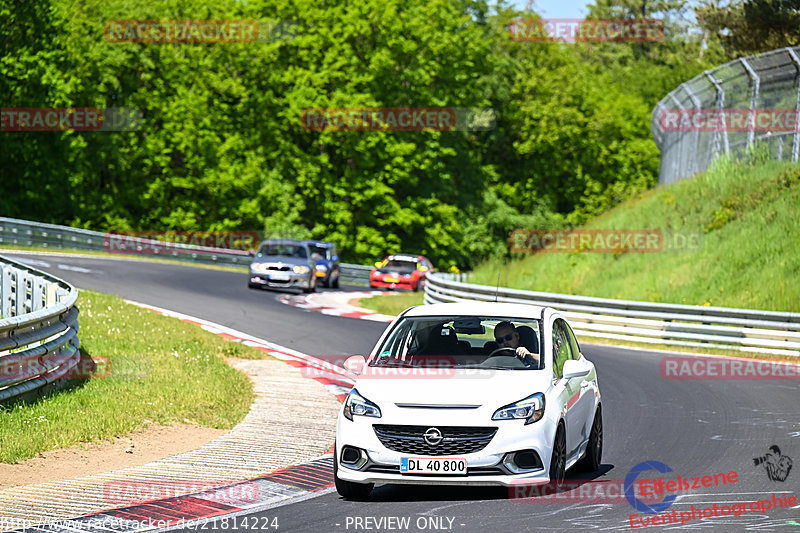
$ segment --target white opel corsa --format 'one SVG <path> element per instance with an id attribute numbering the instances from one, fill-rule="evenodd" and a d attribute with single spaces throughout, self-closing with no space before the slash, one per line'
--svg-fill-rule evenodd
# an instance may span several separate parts
<path id="1" fill-rule="evenodd" d="M 600 394 L 595 368 L 583 355 L 567 320 L 552 308 L 503 303 L 465 302 L 419 306 L 406 310 L 391 323 L 364 364 L 338 418 L 334 458 L 334 474 L 337 491 L 345 498 L 366 499 L 375 484 L 500 485 L 561 483 L 567 469 L 580 462 L 586 470 L 595 471 L 600 467 L 603 437 Z"/>

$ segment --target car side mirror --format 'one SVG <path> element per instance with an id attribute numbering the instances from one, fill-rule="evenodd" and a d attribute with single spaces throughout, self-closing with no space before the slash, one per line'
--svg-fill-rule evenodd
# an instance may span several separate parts
<path id="1" fill-rule="evenodd" d="M 250 257 L 254 257 L 255 255 L 255 250 L 253 249 L 249 249 L 248 252 L 247 252 Z"/>
<path id="2" fill-rule="evenodd" d="M 339 258 L 337 258 L 339 257 L 334 255 L 331 260 L 334 261 L 338 261 Z"/>
<path id="3" fill-rule="evenodd" d="M 575 360 L 568 360 L 564 362 L 563 369 L 562 373 L 564 378 L 568 379 L 580 377 L 584 377 L 590 373 L 590 369 Z"/>
<path id="4" fill-rule="evenodd" d="M 375 268 L 380 268 L 381 264 L 381 262 L 377 262 L 374 264 Z"/>
<path id="5" fill-rule="evenodd" d="M 348 372 L 357 376 L 361 374 L 366 363 L 365 357 L 360 355 L 355 355 L 348 358 L 344 361 L 344 367 Z"/>

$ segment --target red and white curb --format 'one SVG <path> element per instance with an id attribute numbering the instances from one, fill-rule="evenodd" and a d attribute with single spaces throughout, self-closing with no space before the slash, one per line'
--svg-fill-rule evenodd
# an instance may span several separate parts
<path id="1" fill-rule="evenodd" d="M 257 478 L 228 486 L 184 496 L 156 500 L 70 519 L 59 520 L 42 525 L 30 526 L 13 530 L 26 533 L 73 533 L 77 532 L 98 533 L 115 532 L 136 533 L 145 531 L 187 527 L 195 529 L 207 529 L 212 518 L 221 519 L 233 513 L 250 512 L 304 500 L 333 490 L 333 456 L 328 454 L 306 463 L 285 468 Z M 251 495 L 243 499 L 227 499 L 218 497 L 220 493 L 234 494 L 238 485 L 248 485 L 240 492 Z"/>
<path id="2" fill-rule="evenodd" d="M 337 316 L 382 322 L 391 322 L 396 317 L 377 313 L 349 305 L 348 301 L 355 298 L 381 295 L 398 294 L 387 291 L 362 291 L 360 292 L 330 292 L 308 295 L 284 295 L 279 299 L 282 303 L 309 311 L 332 316 Z"/>
<path id="3" fill-rule="evenodd" d="M 329 453 L 302 464 L 289 466 L 259 477 L 206 491 L 175 497 L 154 500 L 74 518 L 54 521 L 45 524 L 21 521 L 7 529 L 7 524 L 0 523 L 2 530 L 30 533 L 120 532 L 133 533 L 158 529 L 188 527 L 206 522 L 214 517 L 269 508 L 304 500 L 334 490 L 332 446 Z M 342 402 L 352 387 L 354 377 L 344 369 L 309 355 L 281 346 L 234 329 L 199 318 L 133 301 L 125 300 L 129 303 L 199 326 L 203 329 L 224 338 L 250 346 L 302 370 L 302 376 L 319 381 Z M 247 492 L 248 498 L 220 496 Z M 236 491 L 237 487 L 247 485 L 246 489 Z M 258 490 L 251 490 L 254 484 Z"/>

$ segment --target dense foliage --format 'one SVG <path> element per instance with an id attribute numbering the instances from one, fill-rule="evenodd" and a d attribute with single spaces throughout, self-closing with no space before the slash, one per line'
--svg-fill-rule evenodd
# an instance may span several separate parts
<path id="1" fill-rule="evenodd" d="M 295 0 L 178 0 L 160 3 L 153 0 L 0 0 L 0 88 L 4 107 L 130 107 L 144 110 L 143 128 L 132 132 L 3 132 L 0 147 L 0 215 L 101 229 L 256 229 L 270 235 L 320 238 L 337 242 L 344 260 L 366 262 L 394 251 L 422 252 L 443 268 L 453 263 L 467 269 L 481 259 L 507 253 L 507 236 L 513 228 L 578 224 L 656 183 L 659 155 L 650 133 L 650 110 L 669 90 L 725 57 L 719 38 L 706 39 L 686 21 L 685 1 L 600 0 L 590 11 L 591 18 L 638 17 L 665 18 L 665 40 L 653 43 L 584 43 L 522 42 L 511 39 L 506 25 L 518 12 L 478 0 Z M 311 131 L 300 126 L 303 108 L 353 107 L 493 107 L 499 115 L 491 131 Z M 244 19 L 293 21 L 282 36 L 253 43 L 197 44 L 114 43 L 104 38 L 104 23 L 120 19 Z"/>

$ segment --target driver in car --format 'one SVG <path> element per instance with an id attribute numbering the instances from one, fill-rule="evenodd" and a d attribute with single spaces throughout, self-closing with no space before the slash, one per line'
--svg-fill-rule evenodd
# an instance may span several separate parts
<path id="1" fill-rule="evenodd" d="M 539 366 L 539 354 L 533 352 L 528 348 L 520 344 L 520 334 L 516 327 L 510 322 L 504 321 L 497 324 L 494 330 L 495 340 L 498 344 L 498 348 L 510 348 L 514 349 L 517 356 L 522 362 L 528 366 Z"/>

